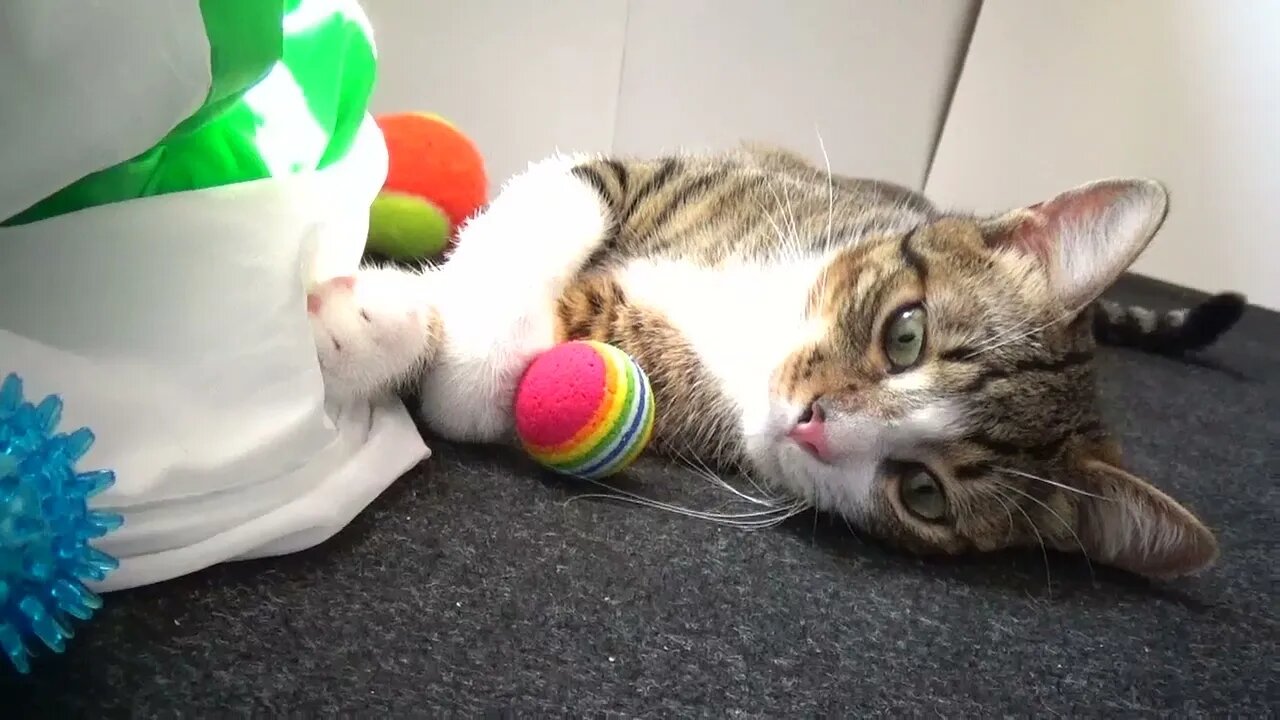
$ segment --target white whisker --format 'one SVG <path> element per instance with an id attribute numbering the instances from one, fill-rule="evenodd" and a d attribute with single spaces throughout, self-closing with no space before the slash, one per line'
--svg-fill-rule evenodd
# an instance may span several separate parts
<path id="1" fill-rule="evenodd" d="M 998 345 L 1025 326 L 1033 321 L 1032 316 L 1026 316 L 1014 324 L 982 342 L 967 356 L 962 359 L 969 359 L 985 352 L 988 348 L 992 348 Z"/>
<path id="2" fill-rule="evenodd" d="M 1036 537 L 1042 553 L 1046 576 L 1047 589 L 1051 594 L 1052 590 L 1052 583 L 1051 574 L 1047 550 L 1043 537 L 1035 523 L 1018 502 L 1014 501 L 1012 498 L 1008 498 L 1012 503 L 1013 508 L 1017 510 L 1024 518 Z M 996 481 L 996 485 L 1005 489 L 1011 490 L 1014 489 L 1003 483 Z"/>
<path id="3" fill-rule="evenodd" d="M 773 228 L 778 240 L 782 244 L 786 244 L 786 237 L 783 231 L 774 218 L 772 213 L 766 209 L 763 202 L 757 199 L 757 203 L 765 217 Z"/>
<path id="4" fill-rule="evenodd" d="M 1060 514 L 1046 503 L 1023 491 L 1006 484 L 998 483 L 1006 489 L 1016 493 L 1034 502 L 1052 514 L 1064 528 L 1072 535 L 1080 549 L 1081 553 L 1085 558 L 1089 571 L 1091 579 L 1096 583 L 1096 578 L 1092 564 L 1086 549 L 1078 535 L 1072 527 L 1065 520 Z"/>
<path id="5" fill-rule="evenodd" d="M 1005 512 L 1008 520 L 1005 542 L 1009 542 L 1012 534 L 1013 527 L 1015 523 L 1012 513 L 1006 500 L 997 490 L 989 489 L 984 493 L 993 498 L 1001 505 Z"/>
<path id="6" fill-rule="evenodd" d="M 694 473 L 714 486 L 725 490 L 747 502 L 758 505 L 770 507 L 776 507 L 781 503 L 781 499 L 766 497 L 762 498 L 746 494 L 722 478 L 700 461 L 696 464 L 681 452 L 675 451 L 676 459 L 683 463 Z"/>
<path id="7" fill-rule="evenodd" d="M 755 530 L 772 528 L 786 520 L 790 516 L 780 514 L 760 519 L 743 519 L 732 516 L 715 517 L 691 512 L 684 508 L 664 506 L 647 502 L 642 499 L 604 493 L 576 496 L 570 500 L 583 499 L 595 499 L 621 502 L 660 510 L 728 527 L 744 530 Z"/>
<path id="8" fill-rule="evenodd" d="M 1011 468 L 996 466 L 995 470 L 1040 482 L 1081 495 L 1110 502 L 1112 498 L 1107 497 L 1079 489 L 1042 477 L 1029 473 Z"/>
<path id="9" fill-rule="evenodd" d="M 818 137 L 819 144 L 824 160 L 827 175 L 828 195 L 828 212 L 826 236 L 827 244 L 828 249 L 831 245 L 834 210 L 834 185 L 830 161 L 822 135 L 815 124 L 815 132 Z"/>
<path id="10" fill-rule="evenodd" d="M 1049 327 L 1068 320 L 1082 312 L 1097 299 L 1101 291 L 1073 309 L 1070 309 L 1059 316 L 1050 320 L 1027 331 L 994 344 L 979 348 L 962 359 L 967 360 L 984 353 L 990 352 L 1035 334 Z"/>
<path id="11" fill-rule="evenodd" d="M 787 182 L 784 186 L 784 193 L 788 223 L 791 230 L 791 238 L 793 245 L 793 252 L 798 253 L 799 233 L 799 229 L 790 195 L 791 182 Z"/>
<path id="12" fill-rule="evenodd" d="M 770 492 L 757 482 L 750 470 L 744 467 L 741 467 L 741 463 L 736 463 L 735 467 L 741 476 L 751 487 L 760 496 L 777 498 L 775 496 L 771 496 Z"/>
<path id="13" fill-rule="evenodd" d="M 614 489 L 610 493 L 587 493 L 573 496 L 565 500 L 565 504 L 586 500 L 611 500 L 629 503 L 673 513 L 692 518 L 725 524 L 744 525 L 765 525 L 773 523 L 776 519 L 787 512 L 788 508 L 777 508 L 739 513 L 725 513 L 702 511 L 662 502 Z"/>
<path id="14" fill-rule="evenodd" d="M 853 537 L 861 542 L 862 538 L 861 537 L 845 515 L 841 514 L 840 513 L 840 517 Z"/>
<path id="15" fill-rule="evenodd" d="M 800 500 L 795 500 L 787 504 L 774 506 L 761 510 L 737 513 L 725 513 L 702 511 L 644 497 L 635 493 L 617 488 L 598 480 L 583 478 L 585 480 L 606 490 L 604 493 L 592 493 L 573 496 L 565 501 L 566 505 L 576 501 L 590 499 L 603 499 L 619 501 L 668 512 L 683 516 L 747 530 L 774 527 L 808 508 L 808 504 Z"/>

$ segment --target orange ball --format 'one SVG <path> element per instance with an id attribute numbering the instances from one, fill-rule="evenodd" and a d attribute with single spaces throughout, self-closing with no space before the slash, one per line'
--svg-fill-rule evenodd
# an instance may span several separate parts
<path id="1" fill-rule="evenodd" d="M 451 236 L 463 222 L 487 203 L 487 179 L 482 157 L 473 142 L 455 127 L 437 115 L 422 113 L 394 113 L 374 118 L 385 138 L 389 159 L 388 175 L 383 188 L 385 192 L 416 196 L 428 201 L 443 212 L 450 222 Z"/>

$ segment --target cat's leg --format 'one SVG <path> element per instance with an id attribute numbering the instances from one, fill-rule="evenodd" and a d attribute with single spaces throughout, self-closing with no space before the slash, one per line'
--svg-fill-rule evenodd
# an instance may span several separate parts
<path id="1" fill-rule="evenodd" d="M 510 438 L 514 389 L 528 362 L 555 343 L 555 299 L 600 244 L 612 220 L 599 192 L 572 171 L 585 157 L 556 157 L 539 162 L 508 182 L 486 210 L 461 228 L 455 253 L 431 277 L 443 330 L 441 344 L 430 372 L 423 374 L 420 393 L 423 417 L 434 431 L 451 439 L 478 442 L 496 442 Z"/>
<path id="2" fill-rule="evenodd" d="M 354 276 L 334 278 L 311 289 L 306 300 L 327 394 L 340 400 L 373 399 L 413 384 L 435 357 L 441 329 L 440 318 L 432 300 L 429 279 L 418 273 L 396 268 L 365 267 Z"/>
<path id="3" fill-rule="evenodd" d="M 396 269 L 363 269 L 352 279 L 332 280 L 313 291 L 309 298 L 321 366 L 332 395 L 367 397 L 390 391 L 407 378 L 420 383 L 423 417 L 435 432 L 451 439 L 489 443 L 507 438 L 512 427 L 511 408 L 516 383 L 529 360 L 555 342 L 554 303 L 557 296 L 603 239 L 611 218 L 597 190 L 578 178 L 571 170 L 588 158 L 558 156 L 535 164 L 508 182 L 486 210 L 460 229 L 457 247 L 442 267 L 420 274 Z"/>

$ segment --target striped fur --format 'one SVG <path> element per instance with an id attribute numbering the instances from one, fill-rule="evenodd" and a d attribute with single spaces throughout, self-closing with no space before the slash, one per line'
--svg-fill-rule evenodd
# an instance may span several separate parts
<path id="1" fill-rule="evenodd" d="M 752 464 L 735 432 L 731 410 L 717 410 L 726 398 L 714 397 L 687 342 L 625 297 L 611 271 L 634 258 L 671 257 L 713 267 L 743 259 L 770 263 L 792 254 L 819 254 L 843 248 L 829 265 L 813 305 L 835 316 L 838 341 L 820 344 L 792 355 L 781 368 L 781 392 L 800 397 L 859 393 L 864 404 L 877 374 L 876 359 L 864 351 L 873 344 L 879 316 L 898 296 L 921 294 L 929 267 L 953 274 L 964 291 L 944 300 L 954 305 L 954 321 L 935 350 L 940 368 L 938 391 L 966 398 L 967 429 L 941 449 L 966 492 L 957 491 L 951 532 L 921 531 L 885 492 L 876 511 L 847 509 L 864 527 L 920 551 L 994 549 L 1014 539 L 1027 543 L 1045 540 L 1066 548 L 1075 543 L 1085 497 L 1016 473 L 1073 481 L 1062 469 L 1087 457 L 1114 454 L 1093 402 L 1093 330 L 1102 340 L 1163 351 L 1198 350 L 1235 322 L 1219 297 L 1198 308 L 1171 311 L 1146 324 L 1129 320 L 1151 312 L 1102 300 L 1089 312 L 990 354 L 978 350 L 1035 311 L 1057 313 L 1062 309 L 1035 296 L 1038 288 L 1001 287 L 989 271 L 990 249 L 984 245 L 965 246 L 972 219 L 948 217 L 915 192 L 883 183 L 829 177 L 795 156 L 765 149 L 752 149 L 725 159 L 669 158 L 653 161 L 603 160 L 579 166 L 573 171 L 603 197 L 612 215 L 611 231 L 557 307 L 562 339 L 589 337 L 614 343 L 640 356 L 664 378 L 657 392 L 665 412 L 657 439 L 667 450 L 689 449 L 705 459 Z M 971 323 L 985 316 L 990 322 L 984 334 Z M 892 242 L 859 242 L 885 234 Z M 1001 306 L 1012 294 L 1023 302 Z"/>
<path id="2" fill-rule="evenodd" d="M 750 146 L 722 155 L 638 159 L 600 158 L 557 164 L 549 172 L 512 181 L 487 212 L 464 229 L 455 258 L 422 279 L 431 290 L 407 301 L 443 328 L 422 381 L 424 414 L 437 432 L 463 439 L 498 439 L 510 393 L 525 358 L 557 341 L 587 339 L 612 343 L 631 354 L 649 375 L 657 406 L 653 444 L 658 450 L 750 473 L 907 550 L 952 553 L 1036 544 L 1077 551 L 1148 576 L 1170 576 L 1200 569 L 1217 555 L 1214 537 L 1192 514 L 1147 482 L 1126 472 L 1097 411 L 1093 337 L 1168 352 L 1201 348 L 1233 323 L 1233 296 L 1160 316 L 1094 299 L 1143 249 L 1165 216 L 1165 191 L 1147 181 L 1108 181 L 1078 188 L 1042 204 L 989 218 L 940 211 L 918 193 L 887 183 L 834 176 L 789 153 Z M 926 311 L 921 356 L 910 368 L 894 368 L 886 351 L 886 330 L 899 311 L 912 306 Z M 831 457 L 814 457 L 787 436 L 816 407 L 823 415 Z M 907 498 L 923 472 L 946 501 L 942 515 L 925 520 Z M 507 302 L 494 293 L 475 295 L 486 270 L 507 272 L 509 293 L 523 270 L 536 290 L 515 292 Z M 542 258 L 499 236 L 532 228 L 564 246 Z M 327 313 L 352 312 L 330 297 L 316 314 L 322 347 L 341 344 Z M 460 417 L 467 387 L 486 398 L 475 421 Z M 321 354 L 322 367 L 349 367 L 354 361 Z M 398 308 L 384 314 L 413 334 Z"/>
<path id="3" fill-rule="evenodd" d="M 1159 311 L 1139 306 L 1127 306 L 1105 298 L 1097 300 L 1093 323 L 1093 331 L 1099 342 L 1111 345 L 1136 347 L 1149 352 L 1170 355 L 1178 355 L 1203 349 L 1212 344 L 1227 331 L 1233 327 L 1243 314 L 1246 304 L 1245 298 L 1237 293 L 1220 293 L 1193 307 Z"/>

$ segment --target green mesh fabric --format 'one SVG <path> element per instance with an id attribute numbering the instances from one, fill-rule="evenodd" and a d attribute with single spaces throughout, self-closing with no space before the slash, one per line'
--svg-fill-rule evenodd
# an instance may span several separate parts
<path id="1" fill-rule="evenodd" d="M 376 75 L 376 55 L 368 20 L 355 0 L 199 0 L 211 52 L 211 85 L 203 105 L 147 151 L 118 165 L 87 175 L 3 223 L 18 226 L 94 206 L 175 192 L 201 189 L 321 169 L 342 158 L 350 149 L 364 117 Z"/>

